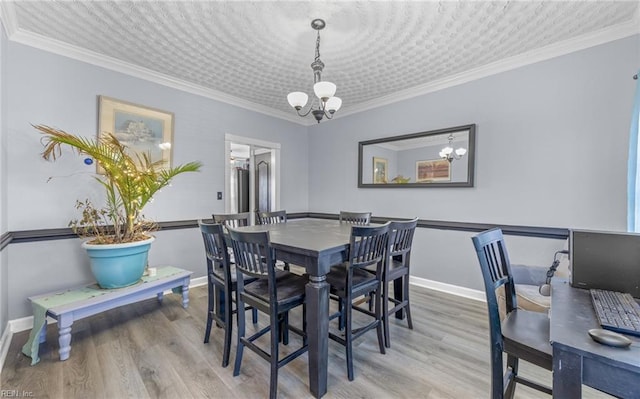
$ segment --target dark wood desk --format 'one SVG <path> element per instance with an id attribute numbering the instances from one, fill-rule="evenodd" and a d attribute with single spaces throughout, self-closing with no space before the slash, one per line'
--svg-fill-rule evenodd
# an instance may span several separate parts
<path id="1" fill-rule="evenodd" d="M 347 260 L 351 230 L 351 224 L 343 223 L 333 220 L 309 219 L 296 219 L 285 223 L 242 227 L 242 231 L 269 231 L 271 243 L 276 252 L 276 258 L 289 263 L 305 267 L 310 280 L 306 287 L 307 307 L 307 328 L 309 349 L 308 353 L 309 365 L 309 379 L 310 391 L 315 397 L 319 398 L 327 392 L 329 290 L 329 285 L 326 281 L 326 276 L 331 266 Z"/>
<path id="2" fill-rule="evenodd" d="M 552 281 L 550 337 L 553 349 L 553 398 L 581 398 L 582 383 L 612 395 L 623 398 L 640 398 L 640 338 L 627 335 L 633 342 L 632 346 L 625 348 L 614 348 L 597 343 L 590 338 L 587 330 L 599 327 L 591 302 L 589 291 L 571 287 L 567 281 Z"/>

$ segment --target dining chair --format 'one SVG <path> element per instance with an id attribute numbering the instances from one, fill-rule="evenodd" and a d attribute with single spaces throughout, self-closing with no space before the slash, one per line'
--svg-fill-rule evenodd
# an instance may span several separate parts
<path id="1" fill-rule="evenodd" d="M 508 254 L 501 229 L 495 228 L 482 232 L 472 238 L 483 276 L 487 302 L 490 334 L 492 395 L 492 399 L 513 398 L 517 382 L 548 394 L 552 394 L 552 389 L 522 376 L 518 375 L 518 364 L 520 359 L 552 371 L 552 350 L 549 338 L 549 318 L 546 314 L 518 309 L 515 288 Z M 500 320 L 496 290 L 500 287 L 504 287 L 504 295 L 506 314 L 504 319 Z M 506 369 L 503 371 L 503 352 L 507 354 Z"/>
<path id="2" fill-rule="evenodd" d="M 382 315 L 384 328 L 385 346 L 390 349 L 389 317 L 398 312 L 405 310 L 409 330 L 413 328 L 410 308 L 409 291 L 410 269 L 410 258 L 413 239 L 418 220 L 418 218 L 407 221 L 394 221 L 389 224 L 389 247 L 388 252 L 385 258 L 385 263 L 382 280 L 383 287 L 382 296 Z M 394 285 L 394 297 L 389 296 L 389 285 L 392 281 Z M 393 308 L 389 309 L 389 301 L 394 304 Z"/>
<path id="3" fill-rule="evenodd" d="M 337 312 L 329 316 L 329 320 L 340 318 L 339 329 L 344 319 L 344 336 L 340 333 L 336 334 L 329 330 L 329 338 L 345 346 L 348 378 L 351 382 L 354 378 L 353 365 L 353 341 L 372 329 L 377 330 L 380 353 L 385 354 L 382 319 L 381 302 L 381 278 L 385 261 L 384 257 L 387 251 L 389 223 L 376 227 L 355 225 L 351 227 L 350 247 L 348 257 L 348 261 L 343 264 L 332 267 L 326 278 L 330 286 L 331 298 L 337 298 L 340 305 Z M 360 296 L 368 296 L 370 292 L 374 294 L 374 311 L 353 304 L 353 299 Z M 354 329 L 352 313 L 353 309 L 371 317 L 370 323 Z M 369 273 L 365 268 L 376 265 L 376 273 Z"/>
<path id="4" fill-rule="evenodd" d="M 244 213 L 222 214 L 213 214 L 212 216 L 215 222 L 224 225 L 227 229 L 228 227 L 235 228 L 245 226 L 249 226 L 250 212 L 242 212 Z"/>
<path id="5" fill-rule="evenodd" d="M 208 282 L 208 301 L 207 320 L 204 340 L 204 344 L 209 342 L 212 324 L 215 319 L 217 325 L 224 329 L 224 341 L 222 367 L 228 367 L 233 326 L 232 315 L 238 311 L 233 306 L 234 299 L 233 294 L 237 288 L 235 268 L 230 261 L 222 225 L 213 223 L 208 223 L 198 220 L 204 244 L 206 257 Z M 257 323 L 257 310 L 252 308 L 253 324 Z M 241 317 L 245 317 L 243 311 Z"/>
<path id="6" fill-rule="evenodd" d="M 274 251 L 270 245 L 269 231 L 255 232 L 243 232 L 229 228 L 229 236 L 237 261 L 236 265 L 237 283 L 237 295 L 238 307 L 242 308 L 245 303 L 269 315 L 270 324 L 247 338 L 245 334 L 245 322 L 242 317 L 238 319 L 237 343 L 234 376 L 239 375 L 243 354 L 243 350 L 245 346 L 255 352 L 261 357 L 270 362 L 271 367 L 270 378 L 270 398 L 275 399 L 277 392 L 278 369 L 304 353 L 308 350 L 306 330 L 305 286 L 308 279 L 286 271 L 280 271 L 275 268 Z M 279 345 L 282 327 L 302 336 L 302 345 L 280 360 L 279 356 Z M 302 305 L 302 330 L 290 325 L 286 322 L 288 311 Z M 269 352 L 262 349 L 254 341 L 270 331 L 270 348 Z M 246 278 L 257 278 L 256 281 L 246 284 Z"/>
<path id="7" fill-rule="evenodd" d="M 281 211 L 262 212 L 256 211 L 256 224 L 261 225 L 281 223 L 285 223 L 287 220 L 287 215 L 285 210 L 279 210 Z"/>
<path id="8" fill-rule="evenodd" d="M 361 225 L 368 225 L 370 222 L 372 212 L 358 212 L 340 211 L 339 218 L 340 222 L 356 224 Z"/>

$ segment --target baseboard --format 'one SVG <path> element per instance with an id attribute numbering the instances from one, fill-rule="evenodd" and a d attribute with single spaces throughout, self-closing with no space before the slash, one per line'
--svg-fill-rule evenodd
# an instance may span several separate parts
<path id="1" fill-rule="evenodd" d="M 0 374 L 4 364 L 7 356 L 12 337 L 13 333 L 10 328 L 8 323 L 4 330 L 0 339 Z"/>
<path id="2" fill-rule="evenodd" d="M 411 276 L 410 279 L 410 284 L 447 293 L 482 302 L 486 302 L 485 292 L 468 288 L 422 278 Z"/>

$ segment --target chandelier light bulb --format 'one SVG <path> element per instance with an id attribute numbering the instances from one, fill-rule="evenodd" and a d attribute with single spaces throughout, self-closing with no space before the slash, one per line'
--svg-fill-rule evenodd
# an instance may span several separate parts
<path id="1" fill-rule="evenodd" d="M 336 91 L 336 85 L 330 82 L 325 81 L 321 81 L 314 84 L 313 88 L 315 93 L 317 97 L 323 101 L 327 101 L 331 97 L 333 97 Z"/>
<path id="2" fill-rule="evenodd" d="M 342 100 L 338 97 L 333 97 L 329 98 L 326 103 L 325 107 L 328 112 L 333 113 L 339 110 L 342 104 Z"/>
<path id="3" fill-rule="evenodd" d="M 457 154 L 460 158 L 461 157 L 466 154 L 467 150 L 466 149 L 461 147 L 455 150 L 456 156 Z"/>
<path id="4" fill-rule="evenodd" d="M 290 105 L 296 109 L 300 109 L 304 107 L 306 104 L 308 100 L 308 96 L 306 93 L 302 92 L 293 92 L 288 94 L 287 99 Z"/>
<path id="5" fill-rule="evenodd" d="M 446 146 L 448 147 L 443 148 L 441 152 L 445 155 L 449 155 L 455 150 L 450 146 Z"/>

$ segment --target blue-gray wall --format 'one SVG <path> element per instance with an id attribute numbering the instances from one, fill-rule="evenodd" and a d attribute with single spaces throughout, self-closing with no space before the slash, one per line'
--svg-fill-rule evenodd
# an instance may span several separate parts
<path id="1" fill-rule="evenodd" d="M 634 87 L 633 76 L 640 63 L 640 35 L 619 40 L 372 110 L 340 118 L 311 127 L 309 139 L 310 209 L 321 212 L 334 212 L 340 209 L 371 211 L 376 215 L 469 222 L 621 230 L 626 229 L 626 182 L 628 138 Z M 359 141 L 470 124 L 477 123 L 476 152 L 476 179 L 474 188 L 395 188 L 391 189 L 357 188 L 357 153 Z M 423 230 L 417 236 L 412 266 L 414 276 L 482 290 L 482 282 L 468 233 Z M 553 250 L 567 244 L 563 242 L 540 242 L 510 238 L 511 260 L 551 264 Z"/>
<path id="2" fill-rule="evenodd" d="M 224 212 L 224 201 L 216 201 L 216 191 L 224 191 L 224 146 L 226 133 L 258 139 L 281 144 L 281 207 L 291 212 L 308 210 L 307 128 L 303 126 L 177 90 L 9 41 L 4 54 L 6 58 L 5 84 L 7 92 L 4 135 L 7 147 L 7 204 L 8 214 L 7 227 L 9 231 L 66 227 L 70 219 L 76 217 L 75 200 L 90 197 L 100 201 L 103 189 L 92 179 L 93 167 L 84 165 L 82 158 L 68 151 L 53 164 L 40 158 L 42 147 L 39 134 L 29 124 L 46 124 L 94 138 L 97 130 L 97 95 L 103 95 L 173 112 L 175 116 L 173 155 L 174 165 L 200 159 L 204 165 L 202 172 L 178 176 L 170 188 L 165 188 L 145 210 L 145 215 L 157 221 L 186 220 L 209 218 L 211 214 Z M 88 264 L 77 239 L 44 242 L 11 244 L 6 249 L 8 278 L 11 283 L 3 299 L 8 299 L 8 319 L 30 315 L 27 296 L 84 283 L 91 280 Z M 171 264 L 194 271 L 194 277 L 204 276 L 202 239 L 194 229 L 159 232 L 150 253 L 150 264 Z"/>
<path id="3" fill-rule="evenodd" d="M 174 156 L 176 164 L 196 159 L 206 163 L 202 173 L 177 177 L 173 187 L 161 193 L 146 213 L 158 221 L 200 218 L 223 210 L 223 202 L 211 199 L 224 188 L 224 133 L 282 143 L 282 207 L 291 212 L 308 210 L 335 213 L 341 209 L 372 211 L 376 215 L 476 222 L 623 230 L 625 226 L 625 191 L 627 139 L 634 84 L 631 78 L 640 63 L 640 36 L 634 36 L 373 110 L 341 118 L 307 128 L 14 43 L 3 43 L 0 54 L 5 63 L 0 76 L 3 92 L 2 132 L 7 168 L 0 171 L 7 198 L 5 228 L 10 231 L 62 227 L 74 216 L 73 201 L 98 190 L 90 182 L 89 169 L 68 152 L 54 165 L 39 159 L 40 139 L 28 123 L 45 123 L 90 136 L 95 135 L 97 114 L 96 95 L 105 95 L 174 112 L 176 118 Z M 472 188 L 390 189 L 357 189 L 357 141 L 477 123 L 476 186 Z M 91 277 L 77 239 L 11 245 L 2 252 L 7 278 L 11 283 L 0 296 L 8 308 L 5 318 L 12 319 L 30 315 L 27 296 L 88 281 Z M 417 277 L 474 289 L 483 288 L 468 233 L 419 229 L 414 247 L 413 274 Z M 151 263 L 168 263 L 194 270 L 196 276 L 203 276 L 202 247 L 196 229 L 159 232 L 150 255 Z M 555 250 L 567 245 L 564 241 L 507 237 L 513 261 L 548 265 Z"/>

